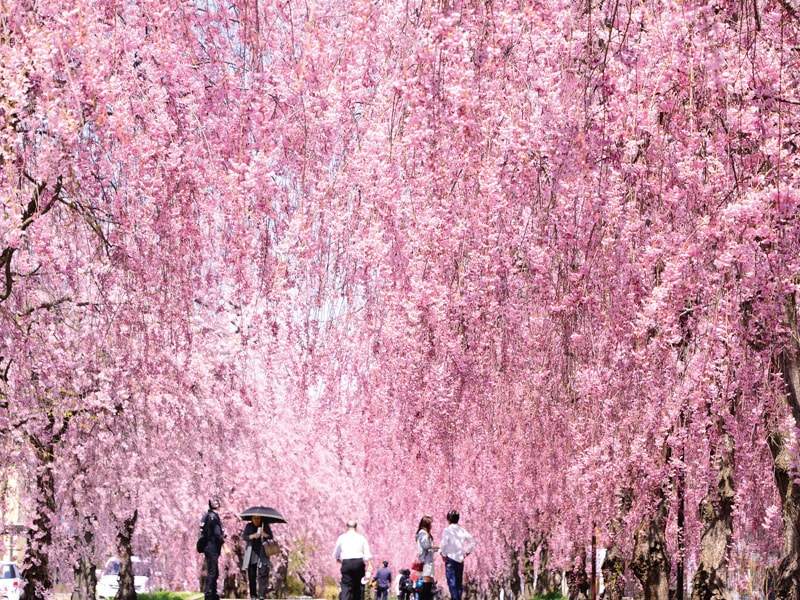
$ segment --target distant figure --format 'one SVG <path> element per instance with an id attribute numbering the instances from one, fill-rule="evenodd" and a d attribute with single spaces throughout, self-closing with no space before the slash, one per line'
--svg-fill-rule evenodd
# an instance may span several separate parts
<path id="1" fill-rule="evenodd" d="M 340 600 L 362 600 L 362 577 L 369 579 L 372 569 L 371 555 L 368 543 L 365 537 L 357 532 L 357 523 L 354 519 L 347 522 L 347 531 L 338 537 L 333 554 L 334 559 L 341 564 L 341 585 Z"/>
<path id="2" fill-rule="evenodd" d="M 391 571 L 388 567 L 388 561 L 383 561 L 382 566 L 377 570 L 373 579 L 376 583 L 377 592 L 376 593 L 376 600 L 388 600 L 388 592 L 392 579 L 392 575 Z"/>
<path id="3" fill-rule="evenodd" d="M 201 532 L 206 541 L 204 550 L 207 572 L 205 581 L 204 600 L 219 600 L 217 585 L 219 574 L 219 558 L 224 540 L 224 535 L 220 518 L 217 512 L 220 506 L 220 500 L 217 496 L 208 500 L 208 510 L 202 517 L 200 526 Z"/>
<path id="4" fill-rule="evenodd" d="M 464 559 L 474 550 L 475 540 L 465 529 L 458 524 L 460 519 L 459 512 L 452 510 L 446 514 L 448 525 L 443 531 L 439 550 L 445 562 L 445 573 L 450 593 L 451 600 L 461 600 L 463 593 L 463 581 Z"/>
<path id="5" fill-rule="evenodd" d="M 398 595 L 397 593 L 398 600 L 411 600 L 414 594 L 414 582 L 411 578 L 411 571 L 408 569 L 402 569 L 399 571 L 400 577 L 398 581 Z"/>
<path id="6" fill-rule="evenodd" d="M 268 523 L 262 523 L 262 516 L 253 516 L 251 521 L 246 524 L 241 538 L 247 542 L 243 559 L 242 570 L 247 570 L 250 600 L 265 600 L 267 585 L 270 569 L 270 560 L 264 550 L 263 542 L 273 540 L 273 534 Z"/>
<path id="7" fill-rule="evenodd" d="M 438 549 L 433 543 L 433 538 L 431 533 L 432 517 L 426 515 L 421 518 L 416 536 L 417 550 L 417 560 L 422 563 L 422 584 L 418 590 L 419 600 L 432 600 L 434 576 L 434 557 L 435 553 Z"/>

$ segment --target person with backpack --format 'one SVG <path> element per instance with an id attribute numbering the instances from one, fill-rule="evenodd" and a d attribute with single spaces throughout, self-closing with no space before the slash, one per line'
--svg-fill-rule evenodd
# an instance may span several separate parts
<path id="1" fill-rule="evenodd" d="M 219 559 L 224 541 L 224 534 L 218 512 L 221 503 L 219 497 L 214 497 L 208 500 L 208 510 L 201 519 L 197 550 L 204 554 L 206 565 L 206 574 L 204 590 L 204 600 L 219 600 L 217 586 L 219 575 Z"/>
<path id="2" fill-rule="evenodd" d="M 410 578 L 411 573 L 409 569 L 400 569 L 400 576 L 398 584 L 398 600 L 412 600 L 414 593 L 414 581 Z"/>

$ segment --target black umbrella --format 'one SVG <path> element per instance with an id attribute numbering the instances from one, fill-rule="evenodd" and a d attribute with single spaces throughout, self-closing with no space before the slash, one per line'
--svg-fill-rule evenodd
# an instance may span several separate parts
<path id="1" fill-rule="evenodd" d="M 241 513 L 240 517 L 244 520 L 252 520 L 252 517 L 259 516 L 267 523 L 286 523 L 286 519 L 274 508 L 262 506 L 255 506 L 247 509 Z"/>

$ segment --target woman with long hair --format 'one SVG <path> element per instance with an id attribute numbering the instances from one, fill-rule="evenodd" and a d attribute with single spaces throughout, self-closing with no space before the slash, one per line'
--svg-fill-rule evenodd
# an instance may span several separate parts
<path id="1" fill-rule="evenodd" d="M 433 518 L 427 515 L 420 520 L 416 535 L 417 551 L 417 560 L 422 563 L 422 586 L 419 593 L 419 600 L 432 600 L 434 577 L 434 562 L 435 552 L 438 551 L 438 547 L 434 545 L 431 529 Z"/>

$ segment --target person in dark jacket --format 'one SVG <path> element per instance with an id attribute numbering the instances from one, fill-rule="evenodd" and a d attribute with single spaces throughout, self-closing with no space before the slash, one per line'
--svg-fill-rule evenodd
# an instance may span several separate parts
<path id="1" fill-rule="evenodd" d="M 388 567 L 388 561 L 383 561 L 382 566 L 377 570 L 373 579 L 375 581 L 377 589 L 376 600 L 387 600 L 388 596 L 388 592 L 392 579 L 392 575 L 391 571 Z"/>
<path id="2" fill-rule="evenodd" d="M 249 588 L 250 600 L 265 600 L 270 565 L 270 560 L 264 550 L 264 542 L 273 540 L 273 535 L 269 523 L 263 522 L 261 516 L 253 516 L 251 521 L 246 524 L 242 536 L 246 544 L 242 568 L 247 571 Z"/>
<path id="3" fill-rule="evenodd" d="M 219 576 L 219 559 L 224 541 L 224 535 L 219 515 L 217 511 L 220 506 L 220 500 L 217 496 L 208 500 L 208 511 L 202 516 L 200 527 L 206 541 L 204 552 L 206 564 L 206 575 L 204 593 L 204 600 L 219 600 L 217 589 L 217 584 Z"/>
<path id="4" fill-rule="evenodd" d="M 411 577 L 411 573 L 409 569 L 400 569 L 400 577 L 398 585 L 398 600 L 410 600 L 414 594 L 414 583 Z"/>

